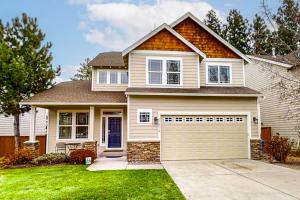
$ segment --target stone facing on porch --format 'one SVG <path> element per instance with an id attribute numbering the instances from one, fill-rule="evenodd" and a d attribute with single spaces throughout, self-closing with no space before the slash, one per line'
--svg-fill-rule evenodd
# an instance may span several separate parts
<path id="1" fill-rule="evenodd" d="M 261 158 L 262 153 L 261 148 L 261 140 L 259 139 L 251 139 L 250 141 L 251 155 L 251 159 L 254 160 L 260 160 Z"/>
<path id="2" fill-rule="evenodd" d="M 87 141 L 83 143 L 83 145 L 84 149 L 93 151 L 95 154 L 96 156 L 97 154 L 97 141 Z"/>
<path id="3" fill-rule="evenodd" d="M 128 162 L 160 162 L 160 142 L 127 142 L 127 158 Z"/>
<path id="4" fill-rule="evenodd" d="M 39 149 L 40 145 L 39 141 L 35 141 L 31 142 L 32 141 L 27 141 L 25 142 L 24 143 L 24 148 L 30 150 L 34 158 L 37 158 L 39 155 Z"/>

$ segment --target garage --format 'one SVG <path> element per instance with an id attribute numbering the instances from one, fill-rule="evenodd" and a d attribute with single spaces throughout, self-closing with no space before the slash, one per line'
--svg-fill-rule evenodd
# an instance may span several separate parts
<path id="1" fill-rule="evenodd" d="M 182 116 L 178 115 L 166 115 L 161 117 L 161 160 L 184 160 L 207 159 L 227 159 L 248 158 L 248 144 L 247 121 L 247 116 L 239 115 L 226 116 L 210 115 L 195 115 L 187 116 L 189 115 Z"/>

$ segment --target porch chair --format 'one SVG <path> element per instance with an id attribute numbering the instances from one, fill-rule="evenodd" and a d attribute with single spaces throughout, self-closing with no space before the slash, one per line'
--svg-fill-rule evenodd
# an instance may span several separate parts
<path id="1" fill-rule="evenodd" d="M 59 142 L 57 143 L 56 144 L 56 148 L 55 149 L 56 153 L 62 152 L 66 154 L 66 143 L 64 142 Z"/>

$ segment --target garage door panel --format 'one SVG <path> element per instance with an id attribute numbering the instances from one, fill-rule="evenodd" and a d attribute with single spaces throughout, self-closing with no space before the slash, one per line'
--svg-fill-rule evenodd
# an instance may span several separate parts
<path id="1" fill-rule="evenodd" d="M 247 158 L 248 152 L 248 144 L 247 140 L 248 138 L 247 134 L 246 117 L 242 116 L 231 116 L 233 119 L 238 118 L 242 118 L 242 120 L 238 122 L 225 122 L 226 116 L 217 116 L 224 119 L 224 121 L 217 123 L 216 121 L 212 122 L 195 122 L 196 116 L 189 116 L 193 118 L 193 122 L 187 122 L 183 121 L 178 123 L 173 120 L 177 117 L 181 117 L 185 120 L 185 117 L 179 116 L 166 116 L 172 118 L 173 122 L 166 122 L 163 120 L 161 124 L 161 139 L 162 147 L 161 152 L 162 156 L 162 160 L 180 160 L 203 159 L 219 159 L 242 158 Z M 207 116 L 201 116 L 204 120 Z M 216 117 L 213 116 L 208 116 L 214 118 L 215 121 Z"/>

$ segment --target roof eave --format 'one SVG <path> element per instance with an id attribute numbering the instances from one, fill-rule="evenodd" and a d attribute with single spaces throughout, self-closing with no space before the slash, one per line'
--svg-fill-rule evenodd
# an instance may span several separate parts
<path id="1" fill-rule="evenodd" d="M 45 106 L 60 105 L 64 105 L 62 106 L 69 105 L 91 105 L 89 106 L 96 105 L 127 105 L 127 103 L 126 102 L 122 103 L 118 103 L 104 102 L 20 102 L 20 105 L 24 105 L 37 106 Z"/>
<path id="2" fill-rule="evenodd" d="M 125 92 L 125 95 L 129 95 L 144 96 L 199 96 L 216 97 L 263 97 L 263 94 L 213 94 L 195 93 L 170 93 L 152 92 Z"/>
<path id="3" fill-rule="evenodd" d="M 259 61 L 266 62 L 270 64 L 272 64 L 284 67 L 288 69 L 290 69 L 294 66 L 289 64 L 284 63 L 271 60 L 264 58 L 262 58 L 254 56 L 247 55 L 247 57 L 250 57 L 248 58 L 253 59 Z"/>

